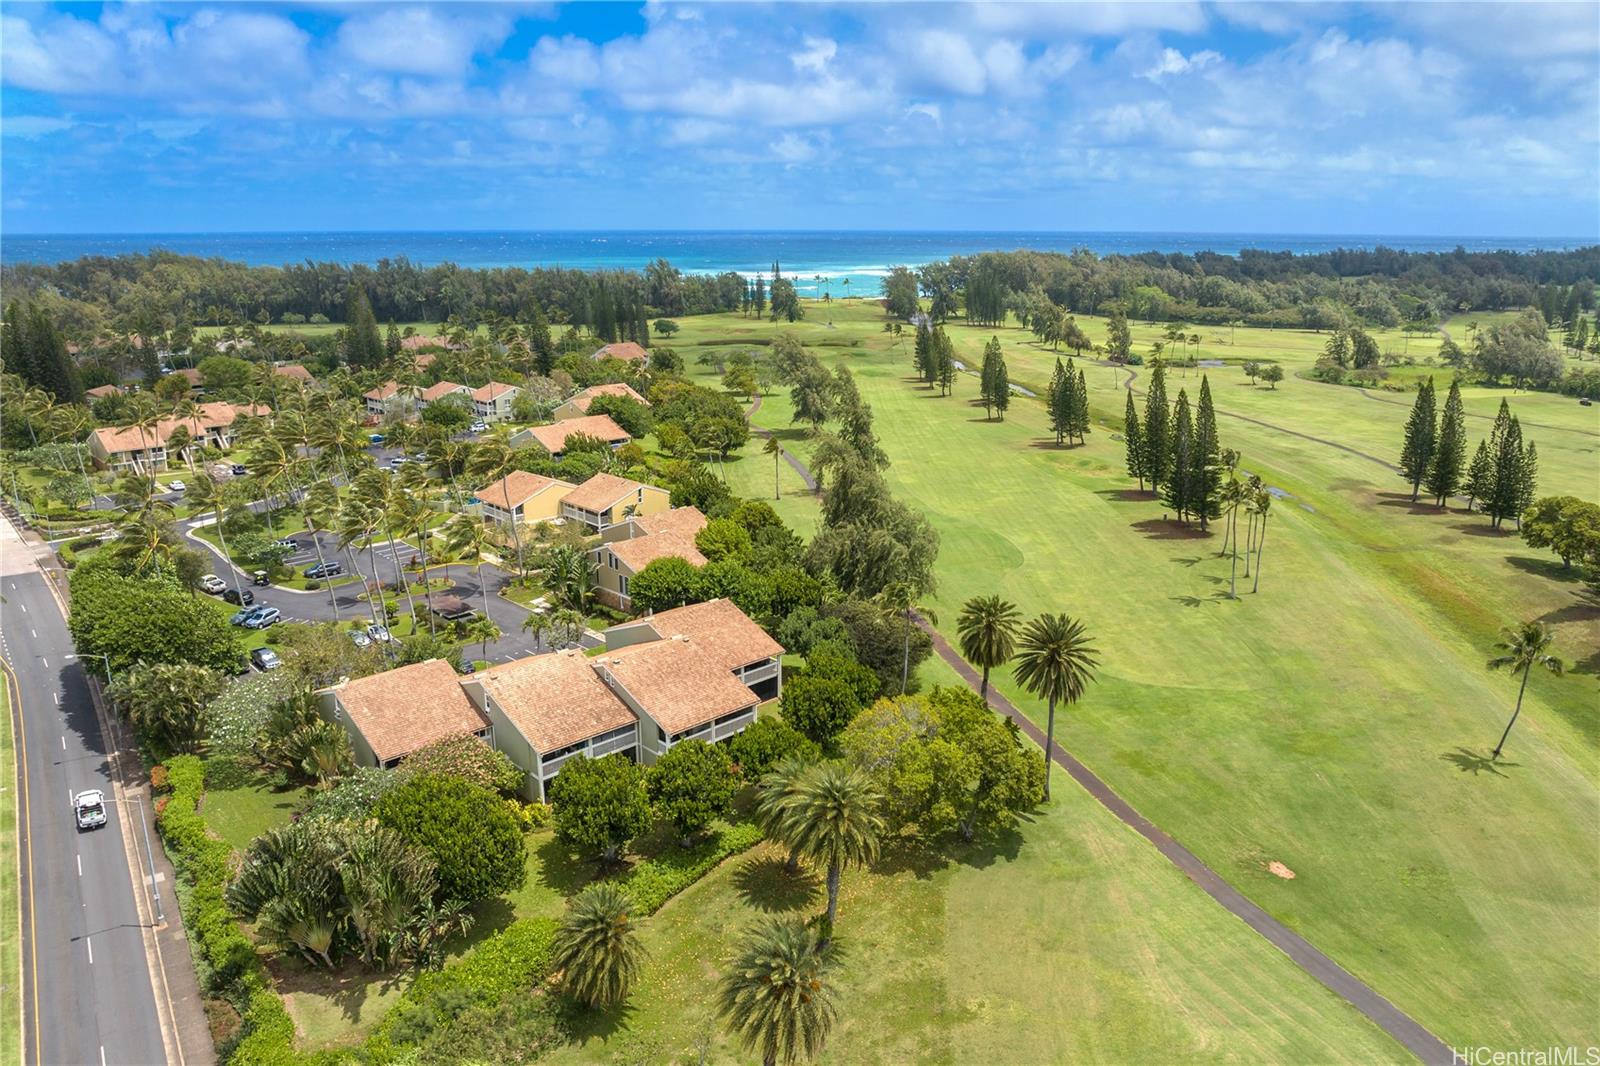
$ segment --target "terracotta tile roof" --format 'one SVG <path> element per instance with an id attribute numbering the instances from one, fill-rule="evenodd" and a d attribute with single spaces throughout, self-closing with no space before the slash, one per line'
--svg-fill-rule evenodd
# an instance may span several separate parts
<path id="1" fill-rule="evenodd" d="M 675 532 L 692 537 L 707 525 L 707 517 L 694 506 L 683 506 L 654 514 L 637 516 L 630 520 L 640 532 L 635 536 L 641 536 L 669 532 Z"/>
<path id="2" fill-rule="evenodd" d="M 107 427 L 96 429 L 93 435 L 107 454 L 141 450 L 158 445 L 164 446 L 178 426 L 184 425 L 194 437 L 196 427 L 188 419 L 166 418 L 144 434 L 137 428 Z M 264 405 L 233 405 L 222 402 L 200 404 L 199 427 L 204 433 L 232 425 L 239 417 L 270 414 L 271 409 Z"/>
<path id="3" fill-rule="evenodd" d="M 121 387 L 113 384 L 108 384 L 88 389 L 84 392 L 87 396 L 101 398 L 116 395 L 120 395 L 123 391 Z"/>
<path id="4" fill-rule="evenodd" d="M 619 382 L 592 386 L 580 391 L 566 401 L 582 412 L 586 413 L 594 399 L 603 395 L 625 397 L 649 407 L 649 402 L 628 384 Z"/>
<path id="5" fill-rule="evenodd" d="M 474 495 L 480 500 L 509 511 L 551 487 L 571 488 L 570 483 L 525 471 L 512 471 L 502 478 L 476 491 Z"/>
<path id="6" fill-rule="evenodd" d="M 660 558 L 673 557 L 681 558 L 698 568 L 708 563 L 696 546 L 693 536 L 674 531 L 667 531 L 611 543 L 598 550 L 609 550 L 630 574 L 636 575 L 652 562 Z"/>
<path id="7" fill-rule="evenodd" d="M 436 353 L 430 352 L 426 352 L 415 356 L 413 363 L 417 369 L 425 369 L 430 366 L 435 362 L 437 357 Z"/>
<path id="8" fill-rule="evenodd" d="M 405 755 L 445 737 L 482 730 L 489 724 L 467 696 L 453 667 L 444 660 L 434 659 L 346 682 L 333 688 L 343 708 L 381 762 Z"/>
<path id="9" fill-rule="evenodd" d="M 379 386 L 364 393 L 365 398 L 377 401 L 382 401 L 392 398 L 400 392 L 402 387 L 395 380 L 390 380 Z"/>
<path id="10" fill-rule="evenodd" d="M 655 487 L 606 473 L 596 473 L 563 498 L 562 502 L 588 511 L 603 512 L 626 497 L 631 497 L 642 490 Z M 556 423 L 563 426 L 568 423 Z"/>
<path id="11" fill-rule="evenodd" d="M 597 359 L 613 358 L 626 361 L 647 362 L 649 357 L 647 350 L 634 342 L 620 342 L 603 346 L 594 353 L 593 358 Z"/>
<path id="12" fill-rule="evenodd" d="M 591 660 L 613 677 L 639 705 L 670 734 L 675 734 L 760 702 L 757 696 L 731 673 L 704 644 L 692 639 L 668 639 L 627 647 Z"/>
<path id="13" fill-rule="evenodd" d="M 466 387 L 450 381 L 442 381 L 438 383 L 428 387 L 421 392 L 421 400 L 431 403 L 449 395 L 463 391 Z"/>
<path id="14" fill-rule="evenodd" d="M 286 364 L 286 365 L 274 367 L 274 373 L 292 379 L 309 383 L 314 381 L 312 374 L 301 364 Z"/>
<path id="15" fill-rule="evenodd" d="M 584 434 L 612 443 L 619 441 L 626 442 L 632 438 L 607 415 L 587 415 L 542 426 L 532 427 L 525 432 L 552 454 L 563 452 L 567 437 L 576 434 Z"/>
<path id="16" fill-rule="evenodd" d="M 687 636 L 729 671 L 763 659 L 783 655 L 784 649 L 730 600 L 724 598 L 658 612 L 644 620 L 664 640 L 676 635 Z"/>
<path id="17" fill-rule="evenodd" d="M 508 393 L 520 391 L 518 387 L 495 381 L 492 381 L 472 392 L 472 400 L 480 402 L 489 402 Z"/>
<path id="18" fill-rule="evenodd" d="M 601 680 L 586 655 L 570 650 L 524 658 L 471 675 L 466 682 L 479 681 L 520 733 L 542 754 L 636 722 L 635 714 Z"/>
<path id="19" fill-rule="evenodd" d="M 173 370 L 173 376 L 180 376 L 185 378 L 195 387 L 199 387 L 202 383 L 201 376 L 199 370 L 195 368 L 184 368 Z"/>
<path id="20" fill-rule="evenodd" d="M 403 350 L 411 350 L 431 346 L 448 347 L 448 338 L 440 336 L 431 336 L 420 334 L 415 334 L 401 338 L 401 346 Z"/>

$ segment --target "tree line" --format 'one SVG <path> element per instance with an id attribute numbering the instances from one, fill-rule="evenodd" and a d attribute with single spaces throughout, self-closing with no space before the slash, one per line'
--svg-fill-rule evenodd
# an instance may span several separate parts
<path id="1" fill-rule="evenodd" d="M 1469 509 L 1480 509 L 1497 529 L 1507 517 L 1521 525 L 1521 516 L 1535 501 L 1539 461 L 1535 442 L 1524 440 L 1519 421 L 1503 397 L 1489 436 L 1481 440 L 1470 462 L 1466 461 L 1467 438 L 1459 383 L 1453 380 L 1441 415 L 1437 410 L 1435 388 L 1431 376 L 1420 386 L 1405 425 L 1399 464 L 1401 473 L 1411 485 L 1413 502 L 1425 487 L 1437 507 L 1445 508 L 1451 496 L 1465 492 Z"/>

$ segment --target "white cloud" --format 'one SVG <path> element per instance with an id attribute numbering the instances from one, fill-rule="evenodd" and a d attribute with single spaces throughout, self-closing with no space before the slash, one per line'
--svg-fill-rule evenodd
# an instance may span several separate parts
<path id="1" fill-rule="evenodd" d="M 70 17 L 48 21 L 37 28 L 22 17 L 0 16 L 0 60 L 6 83 L 29 89 L 66 95 L 110 90 L 116 87 L 115 73 L 119 57 L 116 43 L 94 23 Z"/>
<path id="2" fill-rule="evenodd" d="M 1163 49 L 1151 67 L 1140 76 L 1152 81 L 1159 81 L 1164 77 L 1185 74 L 1219 62 L 1223 59 L 1218 52 L 1211 50 L 1198 51 L 1187 57 L 1177 49 L 1168 47 Z"/>
<path id="3" fill-rule="evenodd" d="M 340 48 L 357 63 L 372 70 L 441 77 L 458 76 L 466 72 L 478 52 L 498 48 L 510 33 L 510 20 L 495 14 L 463 14 L 453 11 L 443 14 L 429 7 L 394 7 L 357 15 L 340 24 L 337 37 Z"/>
<path id="4" fill-rule="evenodd" d="M 790 56 L 792 64 L 797 71 L 821 74 L 825 72 L 828 64 L 837 53 L 837 43 L 831 39 L 808 36 L 804 38 L 804 50 Z"/>
<path id="5" fill-rule="evenodd" d="M 70 119 L 28 115 L 26 116 L 9 116 L 0 121 L 0 135 L 30 139 L 35 139 L 73 128 L 74 124 Z"/>

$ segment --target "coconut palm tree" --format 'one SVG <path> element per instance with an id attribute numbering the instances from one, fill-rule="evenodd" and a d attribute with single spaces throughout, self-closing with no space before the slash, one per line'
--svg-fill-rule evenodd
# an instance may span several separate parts
<path id="1" fill-rule="evenodd" d="M 1536 666 L 1560 676 L 1564 669 L 1563 661 L 1548 651 L 1555 637 L 1553 632 L 1540 621 L 1528 621 L 1502 630 L 1502 639 L 1494 646 L 1503 653 L 1487 661 L 1490 670 L 1509 669 L 1513 674 L 1522 673 L 1514 712 L 1492 754 L 1492 759 L 1498 759 L 1519 714 L 1531 670 Z"/>
<path id="2" fill-rule="evenodd" d="M 139 393 L 129 398 L 125 416 L 126 424 L 119 428 L 126 430 L 137 430 L 140 436 L 141 454 L 147 453 L 156 435 L 156 430 L 163 419 L 163 415 L 153 396 L 147 393 Z M 149 461 L 144 464 L 148 468 L 142 472 L 147 474 L 153 490 L 156 483 L 154 461 Z M 138 472 L 140 464 L 136 461 L 133 468 Z"/>
<path id="3" fill-rule="evenodd" d="M 782 445 L 775 436 L 768 435 L 762 449 L 763 453 L 772 456 L 774 460 L 774 500 L 781 500 L 781 494 L 779 481 L 780 463 L 783 452 Z"/>
<path id="4" fill-rule="evenodd" d="M 364 501 L 352 494 L 343 501 L 338 514 L 336 532 L 353 574 L 360 581 L 366 597 L 373 625 L 381 624 L 377 605 L 382 598 L 381 584 L 375 573 L 370 581 L 360 569 L 355 552 L 357 545 L 367 550 L 371 546 L 380 518 Z"/>
<path id="5" fill-rule="evenodd" d="M 553 623 L 549 615 L 538 611 L 531 611 L 522 621 L 521 629 L 534 635 L 536 652 L 542 650 L 545 642 L 552 631 Z"/>
<path id="6" fill-rule="evenodd" d="M 919 613 L 928 619 L 930 623 L 937 625 L 937 617 L 932 608 L 916 602 L 919 591 L 911 582 L 899 581 L 886 586 L 879 594 L 877 600 L 885 611 L 900 616 L 903 621 L 903 652 L 902 675 L 900 692 L 904 694 L 907 688 L 909 672 L 909 648 L 914 616 Z"/>
<path id="7" fill-rule="evenodd" d="M 1264 548 L 1265 533 L 1273 498 L 1270 492 L 1263 487 L 1257 494 L 1254 501 L 1255 513 L 1259 515 L 1260 521 L 1256 544 L 1255 572 L 1252 593 L 1258 592 L 1262 565 L 1261 559 Z"/>
<path id="8" fill-rule="evenodd" d="M 626 892 L 614 883 L 602 882 L 589 886 L 572 900 L 551 944 L 553 969 L 563 972 L 563 986 L 573 998 L 592 1007 L 605 1007 L 622 1001 L 639 975 L 646 953 L 630 915 L 632 903 Z"/>
<path id="9" fill-rule="evenodd" d="M 1046 613 L 1029 622 L 1022 633 L 1014 676 L 1019 684 L 1036 697 L 1045 698 L 1048 704 L 1047 734 L 1044 754 L 1045 762 L 1044 799 L 1050 799 L 1050 771 L 1055 713 L 1057 702 L 1074 703 L 1081 698 L 1098 662 L 1092 643 L 1088 640 L 1082 622 L 1063 614 Z"/>
<path id="10" fill-rule="evenodd" d="M 581 612 L 570 608 L 561 608 L 552 614 L 552 630 L 557 635 L 559 644 L 578 644 L 584 629 L 584 618 Z"/>
<path id="11" fill-rule="evenodd" d="M 215 518 L 215 526 L 226 564 L 224 568 L 232 582 L 241 604 L 243 597 L 238 568 L 231 564 L 223 526 L 225 509 L 236 494 L 229 486 L 217 481 L 208 473 L 202 471 L 196 475 L 186 494 L 189 504 L 197 511 L 211 510 Z"/>
<path id="12" fill-rule="evenodd" d="M 747 935 L 720 986 L 718 1011 L 749 1053 L 759 1051 L 764 1066 L 779 1066 L 818 1056 L 837 1017 L 836 991 L 831 978 L 842 956 L 839 945 L 826 940 L 797 918 L 768 918 L 758 923 Z"/>
<path id="13" fill-rule="evenodd" d="M 482 570 L 484 555 L 490 544 L 485 524 L 475 515 L 468 513 L 459 513 L 451 518 L 443 528 L 447 549 L 453 558 L 460 561 L 473 563 L 482 595 L 484 618 L 489 616 L 489 602 L 487 585 L 483 578 Z"/>
<path id="14" fill-rule="evenodd" d="M 1015 606 L 997 595 L 971 598 L 965 603 L 957 620 L 957 630 L 963 656 L 972 664 L 982 670 L 980 695 L 986 702 L 990 670 L 1009 661 L 1015 649 L 1015 637 L 1020 616 Z"/>
<path id="15" fill-rule="evenodd" d="M 337 489 L 330 481 L 320 480 L 310 487 L 301 499 L 302 515 L 306 523 L 319 564 L 325 573 L 326 561 L 320 538 L 320 533 L 332 531 L 339 517 L 340 503 Z M 336 624 L 341 620 L 334 583 L 329 579 L 327 583 Z"/>
<path id="16" fill-rule="evenodd" d="M 511 428 L 503 423 L 495 426 L 487 433 L 479 437 L 468 457 L 467 472 L 486 484 L 498 480 L 517 468 L 520 456 L 510 442 Z M 525 581 L 527 576 L 523 565 L 524 553 L 517 521 L 513 520 L 509 524 L 516 552 L 519 578 Z M 510 511 L 509 502 L 506 509 Z"/>
<path id="17" fill-rule="evenodd" d="M 399 524 L 398 503 L 404 495 L 397 492 L 393 477 L 374 470 L 368 470 L 359 475 L 351 487 L 351 492 L 378 517 L 388 541 L 390 558 L 397 588 L 405 594 L 410 615 L 415 618 L 414 595 L 400 563 L 395 528 Z"/>
<path id="18" fill-rule="evenodd" d="M 842 872 L 847 865 L 864 865 L 876 859 L 886 824 L 878 812 L 880 800 L 869 779 L 862 770 L 835 761 L 813 765 L 794 782 L 793 793 L 784 804 L 785 816 L 782 835 L 800 855 L 826 868 L 827 902 L 825 938 L 830 937 L 836 917 Z"/>

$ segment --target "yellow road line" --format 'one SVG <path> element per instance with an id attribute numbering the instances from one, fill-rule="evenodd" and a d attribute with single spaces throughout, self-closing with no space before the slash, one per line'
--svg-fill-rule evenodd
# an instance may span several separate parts
<path id="1" fill-rule="evenodd" d="M 10 691 L 13 720 L 15 724 L 14 747 L 18 793 L 21 798 L 18 816 L 19 833 L 27 830 L 31 816 L 26 766 L 26 737 L 20 687 L 13 669 L 4 659 L 0 657 L 0 667 Z M 43 1063 L 42 1046 L 42 1027 L 39 1023 L 37 952 L 35 916 L 36 907 L 32 878 L 31 830 L 26 835 L 27 862 L 23 863 L 21 848 L 18 855 L 20 888 L 25 871 L 27 885 L 29 970 L 32 987 L 35 1063 Z M 25 1047 L 27 1039 L 25 1015 L 21 1035 Z M 22 918 L 19 908 L 19 936 Z M 27 998 L 19 997 L 19 1004 Z"/>

